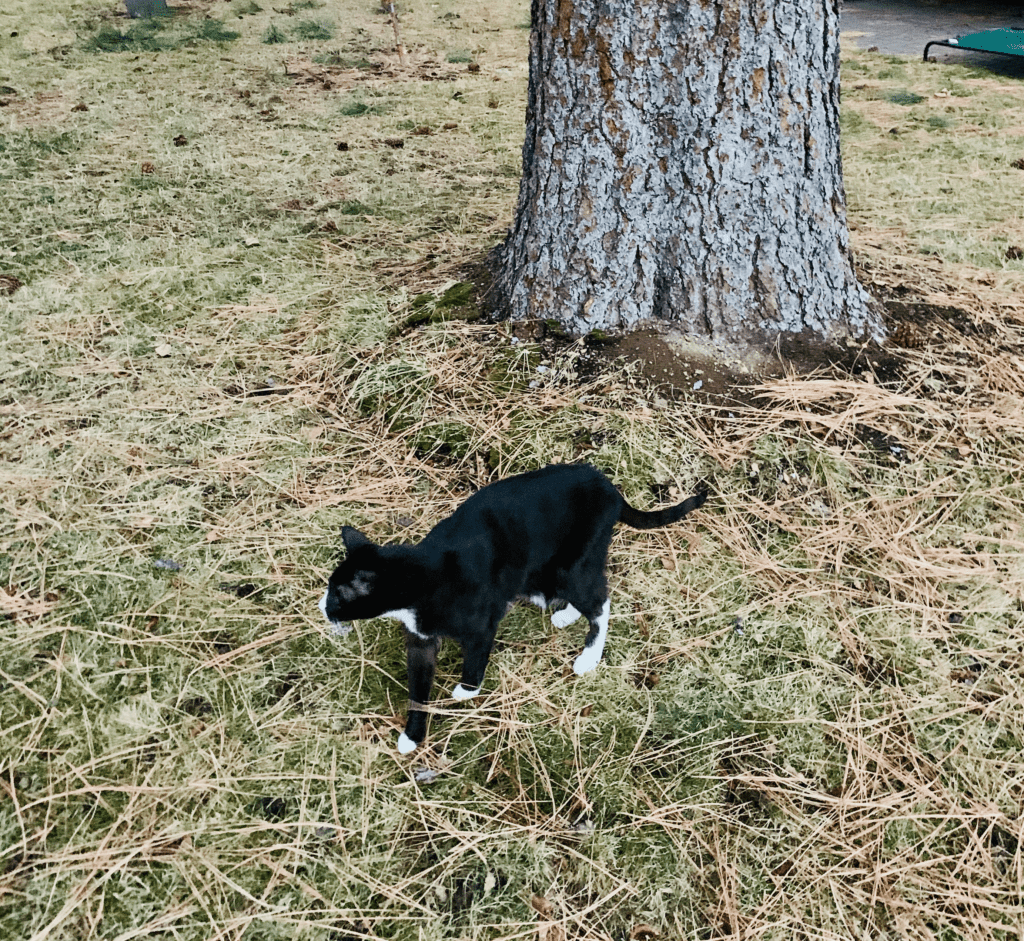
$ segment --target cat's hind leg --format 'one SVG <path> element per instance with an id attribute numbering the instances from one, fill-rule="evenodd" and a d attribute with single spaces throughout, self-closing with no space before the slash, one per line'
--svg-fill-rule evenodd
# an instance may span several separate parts
<path id="1" fill-rule="evenodd" d="M 570 604 L 558 610 L 551 613 L 551 624 L 558 629 L 563 628 L 576 621 L 581 615 L 579 611 Z M 556 603 L 557 599 L 550 600 L 541 594 L 532 594 L 526 599 L 542 610 L 547 610 L 549 604 Z"/>
<path id="2" fill-rule="evenodd" d="M 461 680 L 452 693 L 452 697 L 457 700 L 467 700 L 479 695 L 492 648 L 499 620 L 495 619 L 471 639 L 463 641 L 463 664 Z"/>
<path id="3" fill-rule="evenodd" d="M 551 622 L 554 627 L 561 629 L 573 623 L 581 617 L 581 613 L 570 603 L 563 608 L 552 613 L 551 618 Z"/>
<path id="4" fill-rule="evenodd" d="M 601 659 L 607 637 L 610 614 L 610 602 L 605 599 L 596 617 L 588 618 L 590 627 L 583 650 L 574 662 L 573 671 L 578 675 L 582 675 L 595 669 Z"/>

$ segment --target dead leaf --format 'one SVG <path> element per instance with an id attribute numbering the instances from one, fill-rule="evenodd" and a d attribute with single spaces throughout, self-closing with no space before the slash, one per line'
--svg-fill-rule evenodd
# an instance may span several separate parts
<path id="1" fill-rule="evenodd" d="M 168 344 L 164 343 L 156 346 L 154 352 L 157 356 L 163 358 L 170 357 L 174 352 L 174 348 Z"/>
<path id="2" fill-rule="evenodd" d="M 647 924 L 638 924 L 631 929 L 629 936 L 630 941 L 647 941 L 658 938 L 660 934 L 655 928 Z"/>
<path id="3" fill-rule="evenodd" d="M 0 612 L 9 618 L 16 619 L 33 619 L 41 617 L 48 613 L 56 606 L 56 596 L 48 594 L 45 600 L 34 600 L 29 593 L 20 589 L 13 585 L 9 585 L 0 589 Z"/>
<path id="4" fill-rule="evenodd" d="M 545 917 L 550 917 L 553 913 L 553 906 L 547 899 L 539 895 L 535 894 L 531 898 L 531 907 L 541 915 Z"/>
<path id="5" fill-rule="evenodd" d="M 657 672 L 651 671 L 642 671 L 633 674 L 632 679 L 635 685 L 639 688 L 654 689 L 660 682 L 660 676 Z"/>
<path id="6" fill-rule="evenodd" d="M 24 284 L 19 279 L 11 275 L 0 274 L 0 296 L 10 296 L 14 294 L 16 290 Z"/>

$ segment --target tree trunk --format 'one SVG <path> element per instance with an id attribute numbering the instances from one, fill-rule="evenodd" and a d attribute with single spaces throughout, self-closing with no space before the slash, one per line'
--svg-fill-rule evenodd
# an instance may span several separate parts
<path id="1" fill-rule="evenodd" d="M 849 244 L 839 146 L 839 0 L 643 0 L 618 5 L 605 0 L 532 0 L 530 74 L 521 188 L 515 222 L 499 251 L 492 299 L 501 317 L 556 319 L 576 334 L 633 326 L 646 321 L 669 321 L 688 336 L 733 349 L 765 349 L 808 334 L 826 341 L 882 336 L 881 318 L 872 300 L 857 283 Z"/>

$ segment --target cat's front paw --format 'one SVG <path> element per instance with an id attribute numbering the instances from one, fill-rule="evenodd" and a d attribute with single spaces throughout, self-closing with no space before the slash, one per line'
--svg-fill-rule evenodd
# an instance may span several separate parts
<path id="1" fill-rule="evenodd" d="M 452 698 L 459 701 L 470 700 L 480 694 L 480 688 L 472 689 L 468 690 L 459 683 L 454 689 L 452 693 Z"/>
<path id="2" fill-rule="evenodd" d="M 398 739 L 398 750 L 400 754 L 409 754 L 418 747 L 418 743 L 409 738 L 403 731 Z"/>

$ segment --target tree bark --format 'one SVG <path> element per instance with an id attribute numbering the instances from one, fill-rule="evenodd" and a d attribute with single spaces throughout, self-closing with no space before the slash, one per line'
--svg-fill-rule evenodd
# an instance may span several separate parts
<path id="1" fill-rule="evenodd" d="M 515 221 L 498 252 L 492 299 L 500 317 L 556 319 L 574 333 L 623 328 L 649 321 L 669 321 L 689 336 L 733 349 L 764 349 L 794 337 L 810 335 L 831 343 L 843 337 L 882 338 L 880 311 L 856 280 L 849 243 L 839 144 L 839 0 L 643 0 L 621 4 L 603 0 L 532 0 L 529 86 L 521 187 Z"/>

